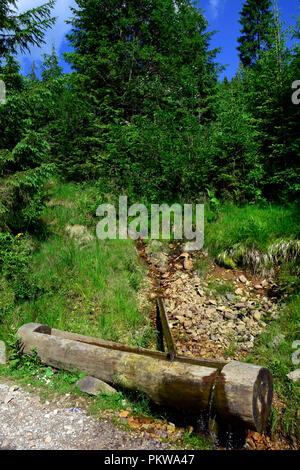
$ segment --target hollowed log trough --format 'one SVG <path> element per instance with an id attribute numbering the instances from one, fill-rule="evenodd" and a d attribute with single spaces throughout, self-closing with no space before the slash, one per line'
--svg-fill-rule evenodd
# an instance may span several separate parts
<path id="1" fill-rule="evenodd" d="M 189 358 L 178 356 L 172 362 L 166 353 L 127 346 L 99 339 L 61 331 L 39 324 L 30 323 L 21 327 L 17 333 L 23 352 L 31 354 L 34 349 L 42 363 L 61 369 L 93 376 L 107 383 L 146 393 L 156 404 L 194 414 L 210 409 L 212 398 L 218 418 L 230 424 L 261 432 L 265 431 L 273 396 L 273 382 L 271 372 L 264 367 L 233 361 L 228 363 Z"/>

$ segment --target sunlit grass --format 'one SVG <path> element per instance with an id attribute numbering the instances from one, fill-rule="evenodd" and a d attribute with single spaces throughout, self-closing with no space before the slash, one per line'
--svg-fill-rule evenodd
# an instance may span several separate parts
<path id="1" fill-rule="evenodd" d="M 43 213 L 43 220 L 46 235 L 37 245 L 33 256 L 31 270 L 32 281 L 37 285 L 38 294 L 36 299 L 22 303 L 8 309 L 8 304 L 1 336 L 12 334 L 24 323 L 37 322 L 56 328 L 115 341 L 148 346 L 151 337 L 148 319 L 148 307 L 146 299 L 143 306 L 138 304 L 139 293 L 142 289 L 146 270 L 138 258 L 133 240 L 98 240 L 96 236 L 96 219 L 92 208 L 95 204 L 95 189 L 83 189 L 78 185 L 66 184 L 50 186 L 50 204 Z M 76 238 L 70 238 L 66 231 L 66 225 L 84 224 L 94 239 L 87 242 Z M 0 289 L 0 299 L 8 296 L 7 285 L 5 290 Z"/>
<path id="2" fill-rule="evenodd" d="M 255 249 L 266 250 L 269 245 L 280 239 L 300 239 L 300 211 L 296 204 L 284 207 L 270 204 L 265 206 L 251 205 L 240 207 L 228 204 L 223 204 L 212 221 L 212 215 L 208 210 L 207 215 L 210 219 L 205 226 L 205 244 L 210 250 L 216 254 L 223 250 L 227 250 L 231 248 L 235 245 L 241 243 L 250 249 L 255 248 Z"/>

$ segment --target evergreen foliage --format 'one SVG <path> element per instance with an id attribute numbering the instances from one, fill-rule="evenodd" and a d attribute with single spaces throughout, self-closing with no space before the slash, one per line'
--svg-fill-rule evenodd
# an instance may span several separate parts
<path id="1" fill-rule="evenodd" d="M 272 0 L 246 0 L 240 13 L 241 35 L 238 39 L 239 45 L 238 49 L 240 53 L 239 56 L 242 63 L 245 67 L 254 65 L 258 59 L 262 57 L 262 53 L 270 49 L 273 35 L 274 37 L 274 17 L 271 9 L 272 5 Z"/>
<path id="2" fill-rule="evenodd" d="M 17 53 L 18 46 L 23 51 L 28 50 L 31 45 L 39 46 L 43 41 L 43 37 L 46 30 L 54 24 L 55 19 L 51 17 L 51 11 L 55 3 L 55 0 L 51 0 L 43 5 L 29 10 L 21 14 L 17 13 L 17 0 L 1 0 L 0 9 L 0 58 L 10 53 Z"/>

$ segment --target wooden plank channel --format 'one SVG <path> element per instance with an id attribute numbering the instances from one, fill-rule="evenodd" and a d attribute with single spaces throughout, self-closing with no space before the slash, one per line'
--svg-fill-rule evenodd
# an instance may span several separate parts
<path id="1" fill-rule="evenodd" d="M 158 298 L 156 302 L 157 308 L 157 323 L 159 334 L 161 329 L 166 342 L 169 355 L 171 361 L 174 361 L 177 355 L 176 345 L 175 344 L 169 324 L 167 315 L 163 298 Z"/>
<path id="2" fill-rule="evenodd" d="M 163 352 L 150 350 L 140 347 L 127 346 L 122 344 L 77 334 L 54 329 L 43 325 L 36 329 L 35 332 L 38 333 L 53 335 L 58 337 L 76 341 L 109 349 L 132 353 L 135 354 L 147 356 L 165 361 L 170 361 L 169 354 Z M 188 364 L 195 365 L 204 366 L 220 370 L 229 362 L 222 361 L 210 360 L 199 358 L 193 358 L 182 356 L 175 356 L 175 361 Z"/>

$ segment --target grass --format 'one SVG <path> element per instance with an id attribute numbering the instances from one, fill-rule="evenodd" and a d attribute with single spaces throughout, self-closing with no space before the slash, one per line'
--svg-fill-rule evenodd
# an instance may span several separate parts
<path id="1" fill-rule="evenodd" d="M 208 281 L 208 286 L 207 291 L 210 292 L 212 291 L 215 294 L 219 296 L 224 296 L 227 294 L 232 293 L 235 291 L 236 287 L 233 283 L 233 282 L 227 280 L 219 281 L 213 279 Z"/>
<path id="2" fill-rule="evenodd" d="M 204 278 L 206 277 L 209 271 L 210 267 L 210 260 L 207 258 L 203 258 L 205 257 L 196 254 L 194 257 L 194 269 L 196 270 L 199 277 Z"/>
<path id="3" fill-rule="evenodd" d="M 260 206 L 248 205 L 241 207 L 228 204 L 219 205 L 213 212 L 208 206 L 206 213 L 205 238 L 205 248 L 218 263 L 228 269 L 233 269 L 240 267 L 251 271 L 264 277 L 277 276 L 283 290 L 290 292 L 297 292 L 300 288 L 300 214 L 298 202 L 285 206 L 280 206 L 271 204 Z"/>
<path id="4" fill-rule="evenodd" d="M 50 188 L 50 206 L 45 209 L 42 219 L 44 224 L 43 236 L 33 241 L 35 247 L 30 266 L 30 280 L 36 287 L 37 294 L 34 299 L 23 302 L 16 302 L 13 289 L 9 282 L 3 278 L 0 289 L 0 303 L 2 323 L 0 338 L 6 340 L 23 324 L 31 322 L 39 322 L 56 328 L 134 345 L 149 346 L 154 336 L 148 323 L 147 298 L 143 301 L 144 307 L 138 300 L 142 290 L 146 271 L 144 266 L 138 260 L 134 243 L 130 240 L 113 240 L 99 241 L 95 235 L 97 220 L 94 216 L 96 189 L 72 184 L 59 185 L 53 184 Z M 84 237 L 70 238 L 65 228 L 74 224 L 86 226 L 86 233 L 91 240 L 86 241 Z"/>
<path id="5" fill-rule="evenodd" d="M 266 250 L 270 244 L 279 239 L 300 239 L 300 212 L 297 203 L 285 207 L 270 204 L 265 206 L 253 205 L 248 205 L 240 207 L 229 204 L 222 204 L 214 215 L 208 210 L 206 216 L 205 237 L 205 245 L 215 256 L 222 251 L 227 250 L 240 243 L 251 249 Z"/>
<path id="6" fill-rule="evenodd" d="M 187 431 L 183 437 L 181 441 L 181 446 L 185 449 L 190 450 L 188 449 L 197 450 L 213 450 L 214 447 L 212 441 L 194 433 L 191 433 Z"/>
<path id="7" fill-rule="evenodd" d="M 300 384 L 292 383 L 286 376 L 289 372 L 300 367 L 292 362 L 292 357 L 295 352 L 292 345 L 296 340 L 300 340 L 300 295 L 296 295 L 285 305 L 279 318 L 269 324 L 267 328 L 259 337 L 254 349 L 248 359 L 249 362 L 264 365 L 270 369 L 274 378 L 274 387 L 280 399 L 285 403 L 281 410 L 277 410 L 274 406 L 272 412 L 271 426 L 273 431 L 282 433 L 287 439 L 293 439 L 300 444 Z M 274 339 L 280 334 L 284 335 L 283 341 L 276 345 Z"/>
<path id="8" fill-rule="evenodd" d="M 235 340 L 231 340 L 231 341 L 227 349 L 224 354 L 225 354 L 226 358 L 230 358 L 232 356 L 236 353 L 239 347 L 239 345 Z"/>
<path id="9" fill-rule="evenodd" d="M 34 248 L 30 259 L 29 278 L 34 294 L 32 298 L 25 300 L 16 297 L 16 283 L 23 284 L 17 275 L 14 280 L 3 277 L 0 286 L 0 317 L 1 325 L 0 336 L 9 346 L 9 366 L 0 368 L 0 376 L 9 377 L 21 385 L 37 390 L 43 400 L 60 395 L 68 394 L 73 402 L 83 395 L 75 385 L 79 377 L 66 371 L 53 372 L 52 368 L 43 366 L 35 357 L 19 355 L 14 342 L 14 334 L 21 325 L 30 322 L 39 322 L 56 328 L 134 345 L 149 347 L 155 344 L 156 336 L 149 324 L 147 301 L 141 294 L 144 284 L 146 269 L 138 259 L 134 243 L 130 240 L 114 240 L 100 241 L 94 236 L 97 220 L 94 216 L 97 206 L 105 199 L 95 186 L 75 184 L 60 184 L 53 182 L 48 185 L 48 193 L 49 203 L 42 215 L 42 226 L 40 231 L 30 238 L 29 245 Z M 91 414 L 98 417 L 107 410 L 117 413 L 129 407 L 134 414 L 164 419 L 163 410 L 157 410 L 144 394 L 122 390 L 113 396 L 103 395 L 93 398 L 85 395 Z M 75 225 L 85 226 L 85 232 L 76 238 L 70 238 L 66 228 Z M 18 243 L 26 245 L 27 241 L 18 235 Z"/>

